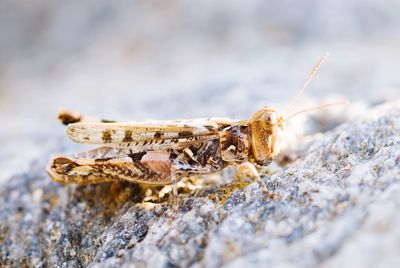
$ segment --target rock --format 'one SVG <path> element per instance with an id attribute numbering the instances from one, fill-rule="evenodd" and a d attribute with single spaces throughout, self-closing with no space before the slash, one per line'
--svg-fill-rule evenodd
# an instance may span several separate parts
<path id="1" fill-rule="evenodd" d="M 363 116 L 346 122 L 322 134 L 308 137 L 308 147 L 302 147 L 301 158 L 283 168 L 276 167 L 271 175 L 263 174 L 269 190 L 274 195 L 266 196 L 261 192 L 257 183 L 243 184 L 232 183 L 211 185 L 182 196 L 179 211 L 174 216 L 168 203 L 151 205 L 140 204 L 145 191 L 137 185 L 125 183 L 103 184 L 88 186 L 63 186 L 53 182 L 47 176 L 44 169 L 50 150 L 60 151 L 64 145 L 55 139 L 47 139 L 42 143 L 43 153 L 36 158 L 26 170 L 15 170 L 13 175 L 2 184 L 0 191 L 0 263 L 7 267 L 31 266 L 42 267 L 76 267 L 92 265 L 99 267 L 170 267 L 241 267 L 248 265 L 259 267 L 307 267 L 319 265 L 326 267 L 337 267 L 343 265 L 351 267 L 394 266 L 399 262 L 400 217 L 397 211 L 400 201 L 400 102 L 392 102 L 367 110 Z M 226 177 L 234 177 L 227 172 Z"/>
<path id="2" fill-rule="evenodd" d="M 396 210 L 399 206 L 399 102 L 387 103 L 399 98 L 398 68 L 400 57 L 398 50 L 400 22 L 398 13 L 400 2 L 396 0 L 379 1 L 363 0 L 302 1 L 293 8 L 291 1 L 251 0 L 247 6 L 240 1 L 162 1 L 45 1 L 28 4 L 17 1 L 0 1 L 0 149 L 0 267 L 170 267 L 241 267 L 245 265 L 277 267 L 339 267 L 387 267 L 399 264 L 400 219 Z M 90 115 L 127 120 L 195 118 L 213 116 L 245 119 L 263 105 L 286 107 L 317 60 L 327 50 L 332 55 L 318 72 L 304 95 L 293 102 L 296 110 L 343 99 L 352 101 L 348 107 L 303 114 L 290 121 L 285 152 L 262 173 L 271 194 L 264 196 L 256 183 L 234 181 L 232 169 L 188 182 L 182 186 L 180 209 L 175 216 L 166 201 L 168 194 L 159 202 L 153 197 L 154 191 L 133 184 L 121 183 L 86 186 L 63 186 L 51 181 L 44 170 L 51 155 L 85 150 L 84 146 L 67 141 L 64 130 L 54 118 L 59 107 L 66 107 Z"/>

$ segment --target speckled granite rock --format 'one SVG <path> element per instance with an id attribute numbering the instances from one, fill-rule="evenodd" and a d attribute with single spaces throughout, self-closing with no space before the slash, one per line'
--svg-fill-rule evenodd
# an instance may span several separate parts
<path id="1" fill-rule="evenodd" d="M 256 182 L 235 190 L 232 184 L 207 186 L 189 196 L 183 196 L 181 207 L 175 217 L 171 216 L 171 208 L 164 203 L 152 206 L 140 204 L 144 190 L 135 185 L 124 184 L 104 184 L 92 186 L 62 186 L 52 182 L 45 174 L 44 168 L 50 151 L 61 150 L 59 140 L 52 139 L 42 140 L 40 146 L 44 150 L 26 170 L 15 172 L 0 188 L 0 262 L 7 267 L 33 266 L 38 267 L 78 267 L 91 265 L 95 267 L 114 267 L 119 264 L 125 267 L 242 267 L 249 264 L 260 267 L 308 267 L 318 265 L 325 267 L 336 267 L 345 265 L 349 267 L 388 267 L 400 262 L 400 218 L 398 211 L 400 199 L 400 102 L 394 102 L 373 108 L 355 121 L 349 121 L 326 133 L 309 138 L 309 146 L 302 151 L 302 157 L 284 168 L 276 168 L 272 174 L 264 176 L 270 191 L 274 193 L 273 198 L 263 196 Z"/>

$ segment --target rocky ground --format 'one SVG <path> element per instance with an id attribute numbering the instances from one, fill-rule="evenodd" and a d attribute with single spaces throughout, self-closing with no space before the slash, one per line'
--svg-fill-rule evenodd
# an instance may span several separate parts
<path id="1" fill-rule="evenodd" d="M 397 71 L 400 62 L 398 1 L 391 0 L 384 4 L 371 0 L 304 1 L 301 5 L 286 1 L 251 1 L 245 6 L 238 1 L 169 1 L 119 1 L 114 5 L 107 1 L 72 1 L 56 3 L 46 0 L 31 4 L 27 1 L 5 1 L 0 2 L 0 187 L 0 266 L 9 267 L 186 267 L 266 267 L 395 267 L 400 261 L 400 218 L 397 212 L 400 201 L 400 84 Z M 294 102 L 294 110 L 346 99 L 350 101 L 350 105 L 300 115 L 288 122 L 284 149 L 277 162 L 267 167 L 262 174 L 271 194 L 267 196 L 261 192 L 257 183 L 237 181 L 231 169 L 220 174 L 187 180 L 181 187 L 181 206 L 174 216 L 167 200 L 168 193 L 159 201 L 151 198 L 157 191 L 126 183 L 102 184 L 89 186 L 59 185 L 48 178 L 44 168 L 53 154 L 77 152 L 88 148 L 68 141 L 64 129 L 54 117 L 61 106 L 88 114 L 113 119 L 173 119 L 215 116 L 245 119 L 262 106 L 273 105 L 283 111 L 297 93 L 312 66 L 326 50 L 332 53 L 303 96 Z"/>
<path id="2" fill-rule="evenodd" d="M 171 207 L 167 204 L 141 203 L 144 191 L 137 186 L 124 183 L 106 184 L 91 186 L 61 186 L 49 180 L 44 170 L 46 162 L 44 157 L 32 163 L 28 170 L 13 175 L 1 189 L 0 218 L 1 263 L 6 266 L 71 267 L 94 265 L 98 267 L 114 267 L 118 265 L 144 267 L 242 267 L 247 264 L 262 266 L 266 264 L 272 267 L 308 267 L 318 265 L 325 267 L 336 267 L 344 264 L 349 267 L 385 267 L 392 266 L 399 262 L 400 217 L 396 216 L 400 198 L 400 102 L 394 102 L 369 109 L 357 122 L 349 121 L 326 133 L 309 139 L 308 148 L 302 152 L 303 156 L 282 170 L 278 168 L 270 175 L 262 175 L 272 196 L 264 196 L 257 183 L 246 184 L 230 183 L 205 187 L 182 196 L 182 203 L 176 215 L 172 215 Z M 53 147 L 54 140 L 49 139 L 43 146 Z"/>

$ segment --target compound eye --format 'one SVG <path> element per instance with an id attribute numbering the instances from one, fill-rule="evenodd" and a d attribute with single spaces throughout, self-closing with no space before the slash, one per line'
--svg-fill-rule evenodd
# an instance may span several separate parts
<path id="1" fill-rule="evenodd" d="M 277 124 L 278 120 L 277 114 L 274 112 L 270 112 L 266 113 L 264 117 L 266 121 L 269 125 L 273 125 Z"/>

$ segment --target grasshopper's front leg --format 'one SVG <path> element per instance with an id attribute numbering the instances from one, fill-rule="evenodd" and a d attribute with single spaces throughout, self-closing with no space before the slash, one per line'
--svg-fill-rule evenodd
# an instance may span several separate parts
<path id="1" fill-rule="evenodd" d="M 265 194 L 270 195 L 270 194 L 264 181 L 259 174 L 258 170 L 256 168 L 253 164 L 248 162 L 244 162 L 235 166 L 239 176 L 244 175 L 249 178 L 257 181 L 261 189 Z"/>

